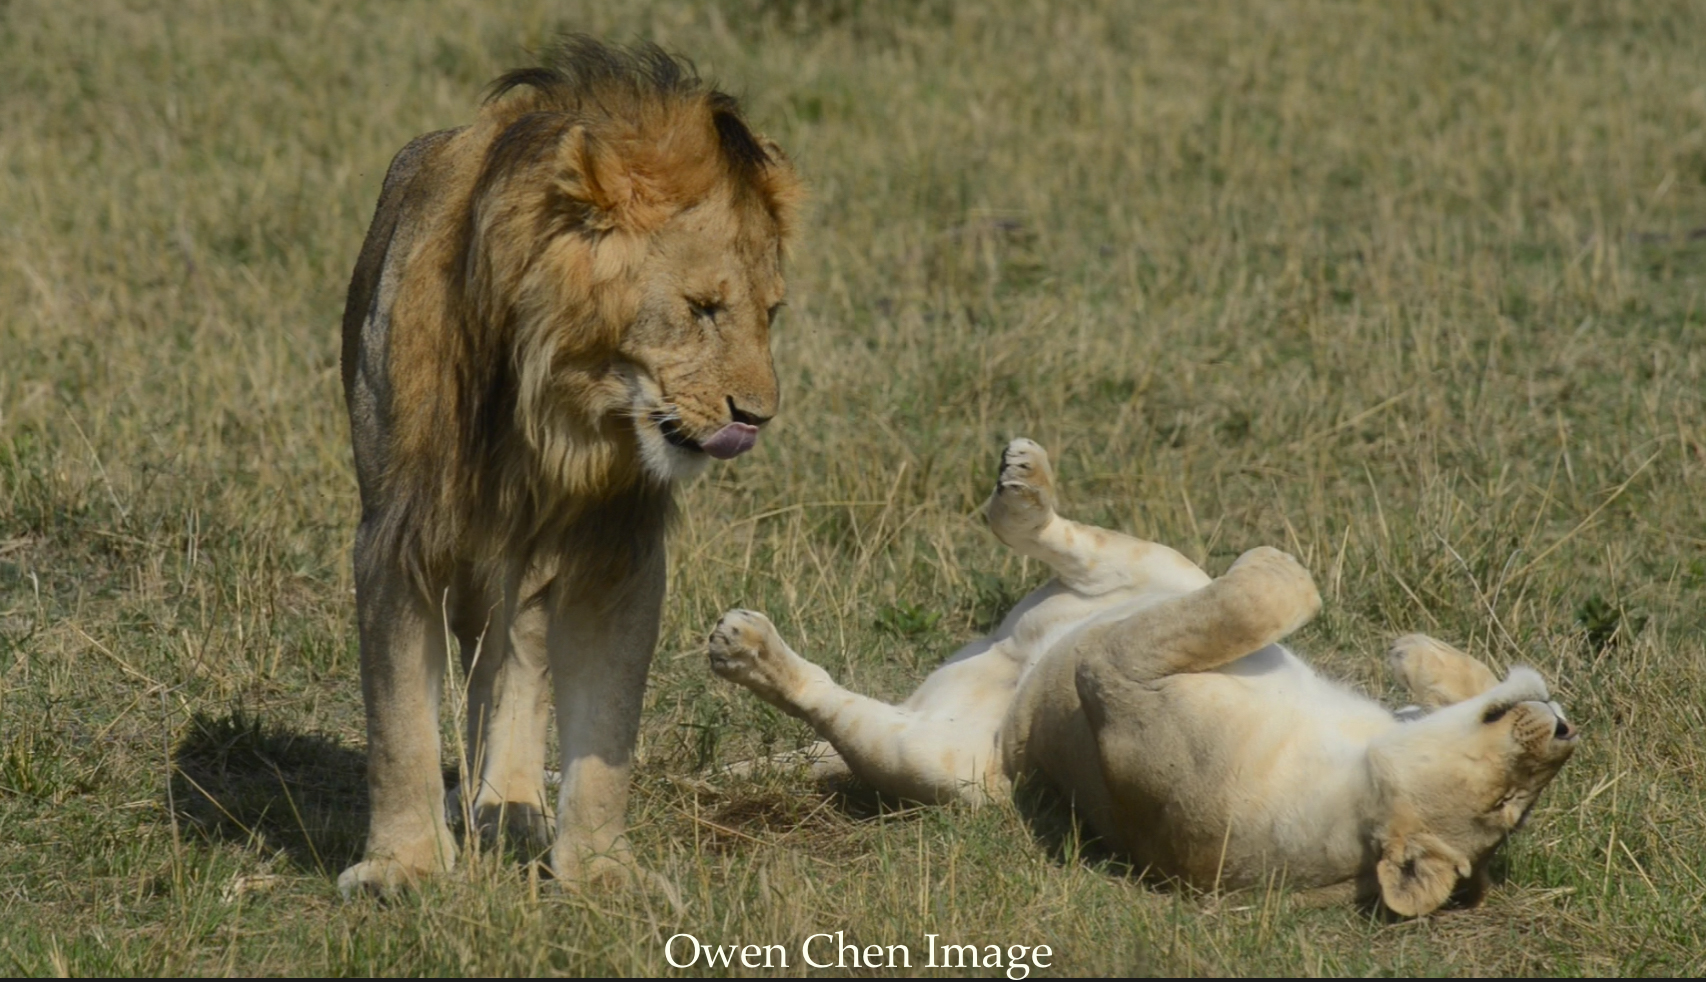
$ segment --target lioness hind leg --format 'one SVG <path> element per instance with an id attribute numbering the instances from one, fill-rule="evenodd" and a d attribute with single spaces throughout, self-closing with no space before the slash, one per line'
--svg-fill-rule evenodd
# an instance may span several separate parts
<path id="1" fill-rule="evenodd" d="M 1058 515 L 1054 476 L 1046 451 L 1033 441 L 1023 438 L 1012 441 L 1004 450 L 996 486 L 985 508 L 989 523 L 996 537 L 1019 553 L 1047 564 L 1063 584 L 1080 593 L 1094 596 L 1118 589 L 1165 585 L 1181 591 L 1198 589 L 1210 580 L 1193 562 L 1171 548 L 1108 530 L 1068 520 Z"/>
<path id="2" fill-rule="evenodd" d="M 1430 711 L 1475 697 L 1498 685 L 1500 681 L 1484 663 L 1453 647 L 1420 633 L 1402 636 L 1393 642 L 1388 655 L 1394 671 L 1420 706 Z"/>
<path id="3" fill-rule="evenodd" d="M 850 769 L 831 743 L 821 740 L 810 746 L 796 750 L 734 762 L 721 768 L 718 773 L 739 777 L 750 776 L 766 768 L 779 769 L 803 768 L 809 778 L 820 781 L 841 777 L 850 774 Z"/>
<path id="4" fill-rule="evenodd" d="M 993 757 L 993 733 L 934 719 L 846 690 L 835 683 L 824 669 L 796 655 L 783 641 L 765 616 L 753 611 L 731 610 L 721 619 L 708 640 L 708 655 L 715 674 L 744 686 L 770 704 L 809 723 L 835 749 L 850 771 L 880 792 L 933 804 L 957 799 L 978 802 L 985 799 Z"/>

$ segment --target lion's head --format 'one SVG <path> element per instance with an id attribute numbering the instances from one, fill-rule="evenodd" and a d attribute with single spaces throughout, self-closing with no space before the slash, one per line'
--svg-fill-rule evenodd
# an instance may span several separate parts
<path id="1" fill-rule="evenodd" d="M 689 66 L 650 46 L 625 51 L 575 37 L 564 43 L 547 67 L 515 71 L 498 80 L 474 130 L 487 149 L 472 192 L 463 279 L 478 326 L 504 357 L 487 378 L 471 380 L 493 429 L 512 425 L 529 449 L 535 471 L 523 483 L 543 478 L 561 494 L 586 495 L 648 479 L 661 484 L 696 472 L 708 457 L 729 458 L 749 449 L 780 401 L 769 348 L 769 327 L 783 298 L 783 250 L 800 187 L 780 148 L 749 130 L 732 98 L 702 84 Z"/>
<path id="2" fill-rule="evenodd" d="M 1371 747 L 1370 759 L 1386 805 L 1385 825 L 1375 835 L 1381 854 L 1375 871 L 1382 900 L 1395 912 L 1408 917 L 1427 913 L 1456 895 L 1474 901 L 1484 888 L 1485 866 L 1496 848 L 1521 822 L 1538 797 L 1575 750 L 1578 732 L 1551 698 L 1544 680 L 1530 668 L 1516 667 L 1504 681 L 1475 696 L 1398 727 Z"/>
<path id="3" fill-rule="evenodd" d="M 542 66 L 502 76 L 471 126 L 419 138 L 395 160 L 351 287 L 345 330 L 345 384 L 360 417 L 385 434 L 376 531 L 422 569 L 445 569 L 468 549 L 544 548 L 614 556 L 634 554 L 631 541 L 586 548 L 589 534 L 645 538 L 667 512 L 668 487 L 715 457 L 732 457 L 750 448 L 780 401 L 769 348 L 769 325 L 783 296 L 782 255 L 801 186 L 781 150 L 748 128 L 734 99 L 702 83 L 689 65 L 649 45 L 626 50 L 572 37 Z"/>

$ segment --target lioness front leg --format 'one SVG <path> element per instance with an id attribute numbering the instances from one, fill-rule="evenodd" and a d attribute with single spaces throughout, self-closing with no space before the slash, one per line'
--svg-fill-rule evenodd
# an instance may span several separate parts
<path id="1" fill-rule="evenodd" d="M 1108 675 L 1134 681 L 1148 681 L 1176 674 L 1211 671 L 1280 640 L 1307 623 L 1320 609 L 1320 596 L 1309 572 L 1288 554 L 1267 546 L 1245 552 L 1224 575 L 1194 592 L 1168 599 L 1122 620 L 1095 628 L 1083 638 L 1085 656 L 1079 672 L 1080 689 L 1088 676 Z"/>
<path id="2" fill-rule="evenodd" d="M 338 888 L 347 897 L 359 892 L 388 893 L 426 875 L 454 867 L 456 845 L 446 823 L 438 728 L 438 710 L 446 656 L 443 622 L 398 564 L 375 554 L 366 523 L 356 538 L 357 603 L 368 742 L 369 827 L 363 860 L 340 874 Z"/>
<path id="3" fill-rule="evenodd" d="M 1208 584 L 1210 578 L 1188 559 L 1171 548 L 1108 530 L 1068 520 L 1058 515 L 1054 476 L 1046 450 L 1031 440 L 1020 438 L 1009 443 L 1002 455 L 1000 474 L 985 511 L 991 528 L 998 539 L 1021 554 L 1047 564 L 1066 587 L 1091 597 L 1118 589 L 1162 585 L 1185 591 Z"/>
<path id="4" fill-rule="evenodd" d="M 600 879 L 631 880 L 635 869 L 624 831 L 633 753 L 640 720 L 646 676 L 656 641 L 665 585 L 663 544 L 655 543 L 644 566 L 601 597 L 567 597 L 561 580 L 553 588 L 547 642 L 557 715 L 563 770 L 550 863 L 557 878 L 568 883 Z"/>
<path id="5" fill-rule="evenodd" d="M 979 803 L 985 798 L 993 759 L 993 733 L 929 717 L 849 691 L 836 684 L 824 669 L 800 657 L 784 643 L 767 617 L 754 611 L 732 610 L 726 613 L 712 632 L 707 645 L 711 667 L 717 675 L 744 686 L 782 711 L 806 721 L 833 746 L 852 773 L 881 792 L 930 803 L 961 799 Z"/>
<path id="6" fill-rule="evenodd" d="M 1424 634 L 1409 634 L 1396 639 L 1389 650 L 1389 657 L 1394 671 L 1420 706 L 1429 711 L 1472 698 L 1498 685 L 1499 680 L 1485 664 L 1461 651 Z"/>

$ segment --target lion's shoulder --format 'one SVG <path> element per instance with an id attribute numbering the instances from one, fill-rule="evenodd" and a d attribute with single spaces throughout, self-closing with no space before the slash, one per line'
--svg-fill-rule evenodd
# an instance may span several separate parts
<path id="1" fill-rule="evenodd" d="M 362 244 L 347 293 L 343 324 L 343 374 L 347 394 L 358 365 L 357 356 L 364 343 L 375 348 L 384 345 L 384 336 L 363 338 L 364 325 L 388 311 L 376 308 L 381 275 L 400 250 L 395 249 L 400 224 L 404 225 L 404 239 L 408 238 L 409 224 L 402 221 L 412 202 L 416 207 L 435 182 L 426 165 L 438 152 L 449 145 L 462 128 L 452 128 L 433 132 L 414 138 L 395 154 L 385 174 L 374 215 Z M 408 193 L 422 177 L 426 186 L 412 196 Z"/>

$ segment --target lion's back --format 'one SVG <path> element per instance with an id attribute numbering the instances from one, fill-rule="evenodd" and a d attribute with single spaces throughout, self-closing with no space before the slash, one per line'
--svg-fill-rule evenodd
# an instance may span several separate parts
<path id="1" fill-rule="evenodd" d="M 432 226 L 428 213 L 442 179 L 435 165 L 437 157 L 463 128 L 435 131 L 412 139 L 394 157 L 385 175 L 379 199 L 349 284 L 342 324 L 341 368 L 359 478 L 365 494 L 377 478 L 376 465 L 382 466 L 392 392 L 387 354 L 393 310 L 403 269 L 416 239 Z"/>

